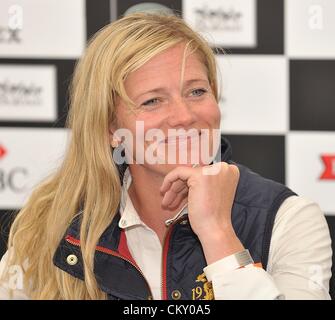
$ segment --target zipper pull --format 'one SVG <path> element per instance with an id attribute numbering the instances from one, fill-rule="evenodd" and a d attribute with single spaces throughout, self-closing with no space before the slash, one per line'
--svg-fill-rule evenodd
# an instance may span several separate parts
<path id="1" fill-rule="evenodd" d="M 165 221 L 166 228 L 167 227 L 168 227 L 173 223 L 180 217 L 183 215 L 184 210 L 187 206 L 188 203 L 186 203 L 176 215 L 172 218 Z"/>

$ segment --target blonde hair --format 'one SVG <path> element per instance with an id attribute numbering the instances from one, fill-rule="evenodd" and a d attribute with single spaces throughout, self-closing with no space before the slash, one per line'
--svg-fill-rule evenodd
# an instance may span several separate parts
<path id="1" fill-rule="evenodd" d="M 198 53 L 207 69 L 209 81 L 214 95 L 218 100 L 215 55 L 206 42 L 177 16 L 142 13 L 135 13 L 118 20 L 104 27 L 90 40 L 87 48 L 76 66 L 74 75 L 70 88 L 70 108 L 66 125 L 71 129 L 71 138 L 65 158 L 58 171 L 40 184 L 33 192 L 27 203 L 20 211 L 11 228 L 8 247 L 14 249 L 14 256 L 9 263 L 22 265 L 26 258 L 29 262 L 25 274 L 25 286 L 30 299 L 106 299 L 106 294 L 99 289 L 93 272 L 95 248 L 100 236 L 111 222 L 117 210 L 120 201 L 121 187 L 118 169 L 112 158 L 112 153 L 109 141 L 109 126 L 115 119 L 115 108 L 118 96 L 132 104 L 125 91 L 124 82 L 128 75 L 140 67 L 155 55 L 179 43 L 184 42 Z M 53 265 L 53 256 L 66 230 L 78 212 L 80 205 L 82 218 L 80 236 L 85 277 L 85 281 L 79 280 Z"/>

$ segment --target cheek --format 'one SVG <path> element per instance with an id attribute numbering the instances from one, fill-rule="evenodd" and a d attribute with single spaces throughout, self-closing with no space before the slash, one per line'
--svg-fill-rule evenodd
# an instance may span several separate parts
<path id="1" fill-rule="evenodd" d="M 145 128 L 149 129 L 154 128 L 160 128 L 164 123 L 166 119 L 166 116 L 165 111 L 160 109 L 159 111 L 155 112 L 156 111 L 151 112 L 147 112 L 139 113 L 137 116 L 136 120 L 141 122 L 143 123 Z"/>
<path id="2" fill-rule="evenodd" d="M 213 127 L 219 127 L 221 118 L 220 108 L 216 102 L 211 102 L 201 108 L 201 110 L 199 110 L 198 115 L 199 119 L 200 119 L 211 125 Z"/>

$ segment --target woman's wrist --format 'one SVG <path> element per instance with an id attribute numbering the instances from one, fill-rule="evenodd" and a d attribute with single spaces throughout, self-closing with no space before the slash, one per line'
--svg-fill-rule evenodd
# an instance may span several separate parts
<path id="1" fill-rule="evenodd" d="M 202 245 L 206 260 L 208 265 L 226 257 L 236 253 L 244 250 L 244 247 L 236 235 L 234 230 L 232 226 L 226 226 L 217 230 L 212 230 L 203 235 L 199 236 L 199 239 Z"/>

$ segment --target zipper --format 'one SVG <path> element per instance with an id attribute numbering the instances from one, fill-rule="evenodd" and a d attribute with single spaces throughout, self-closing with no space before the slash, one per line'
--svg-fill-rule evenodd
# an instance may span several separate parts
<path id="1" fill-rule="evenodd" d="M 140 268 L 130 260 L 126 258 L 114 251 L 113 250 L 98 246 L 96 247 L 96 251 L 102 252 L 103 253 L 108 254 L 112 256 L 117 257 L 127 262 L 133 266 L 140 274 L 145 281 L 151 297 L 153 298 L 153 295 L 150 287 L 148 282 Z M 80 247 L 80 241 L 70 236 L 67 236 L 65 239 L 67 242 L 75 246 Z"/>
<path id="2" fill-rule="evenodd" d="M 162 260 L 162 271 L 161 286 L 161 290 L 162 300 L 168 300 L 167 293 L 167 286 L 166 282 L 167 274 L 166 276 L 167 263 L 167 259 L 168 247 L 171 234 L 174 226 L 181 221 L 186 219 L 186 217 L 185 216 L 181 216 L 176 220 L 168 224 L 168 229 L 165 234 L 164 237 L 163 241 Z"/>
<path id="3" fill-rule="evenodd" d="M 165 225 L 168 227 L 172 224 L 182 216 L 185 208 L 187 207 L 188 203 L 186 202 L 185 204 L 176 215 L 172 218 L 165 221 Z"/>

